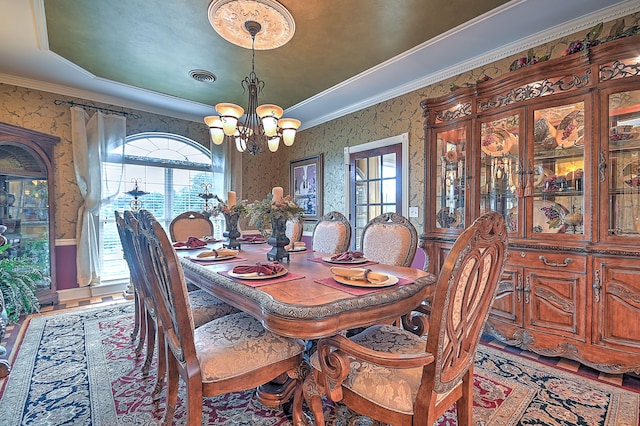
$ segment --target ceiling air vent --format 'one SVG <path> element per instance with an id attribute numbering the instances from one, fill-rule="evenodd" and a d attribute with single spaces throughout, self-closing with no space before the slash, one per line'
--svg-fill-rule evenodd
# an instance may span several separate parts
<path id="1" fill-rule="evenodd" d="M 207 83 L 211 83 L 215 82 L 216 78 L 216 76 L 212 73 L 208 71 L 199 69 L 194 69 L 189 72 L 189 75 L 194 79 L 198 81 Z"/>

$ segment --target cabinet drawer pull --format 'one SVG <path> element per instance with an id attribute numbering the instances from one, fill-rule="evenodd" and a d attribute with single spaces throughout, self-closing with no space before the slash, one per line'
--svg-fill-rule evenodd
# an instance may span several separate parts
<path id="1" fill-rule="evenodd" d="M 566 258 L 563 263 L 549 262 L 546 258 L 546 257 L 541 255 L 539 258 L 546 266 L 559 267 L 565 267 L 569 266 L 569 264 L 573 262 L 573 258 Z"/>

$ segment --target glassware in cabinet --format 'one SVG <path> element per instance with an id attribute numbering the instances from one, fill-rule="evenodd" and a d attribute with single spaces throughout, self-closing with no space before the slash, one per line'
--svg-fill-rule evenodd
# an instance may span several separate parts
<path id="1" fill-rule="evenodd" d="M 584 195 L 585 139 L 585 105 L 584 101 L 533 110 L 533 158 L 529 165 L 527 186 L 524 194 L 532 196 L 532 220 L 529 229 L 532 234 L 554 234 L 559 233 L 576 235 L 584 235 L 584 223 L 585 199 Z"/>
<path id="2" fill-rule="evenodd" d="M 609 235 L 628 237 L 637 237 L 640 232 L 640 90 L 613 93 L 609 95 L 608 104 L 608 174 Z"/>
<path id="3" fill-rule="evenodd" d="M 436 132 L 436 179 L 435 183 L 436 197 L 436 202 L 434 203 L 436 223 L 436 229 L 463 229 L 465 225 L 465 189 L 466 151 L 467 131 L 466 127 L 462 126 Z"/>
<path id="4" fill-rule="evenodd" d="M 518 200 L 523 194 L 522 166 L 519 155 L 520 115 L 514 114 L 509 116 L 480 124 L 480 213 L 483 214 L 489 211 L 499 212 L 504 217 L 508 231 L 513 232 L 518 232 Z"/>

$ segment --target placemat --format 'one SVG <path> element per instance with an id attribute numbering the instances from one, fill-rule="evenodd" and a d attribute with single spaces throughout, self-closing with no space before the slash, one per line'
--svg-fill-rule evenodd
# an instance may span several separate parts
<path id="1" fill-rule="evenodd" d="M 231 262 L 241 261 L 245 261 L 246 259 L 245 258 L 237 257 L 232 258 L 223 260 L 209 260 L 211 261 L 195 260 L 190 257 L 185 257 L 188 259 L 192 262 L 198 264 L 205 266 L 210 265 L 226 263 Z"/>
<path id="2" fill-rule="evenodd" d="M 335 267 L 344 267 L 348 268 L 353 267 L 360 267 L 368 265 L 378 264 L 380 262 L 372 261 L 368 260 L 368 261 L 361 263 L 333 263 L 324 261 L 321 257 L 318 257 L 314 258 L 310 258 L 307 260 L 323 264 L 328 266 Z"/>
<path id="3" fill-rule="evenodd" d="M 219 274 L 232 279 L 243 284 L 253 287 L 257 287 L 267 285 L 289 281 L 297 279 L 304 278 L 304 275 L 297 274 L 289 272 L 287 274 L 277 278 L 260 280 L 249 280 L 233 277 L 228 274 L 229 271 L 218 271 Z"/>
<path id="4" fill-rule="evenodd" d="M 316 282 L 357 296 L 361 295 L 365 295 L 370 293 L 382 291 L 394 288 L 394 287 L 409 284 L 415 282 L 412 280 L 400 277 L 398 282 L 392 286 L 385 287 L 379 288 L 363 288 L 346 285 L 339 283 L 332 278 L 334 277 L 330 277 L 326 278 L 314 280 Z"/>

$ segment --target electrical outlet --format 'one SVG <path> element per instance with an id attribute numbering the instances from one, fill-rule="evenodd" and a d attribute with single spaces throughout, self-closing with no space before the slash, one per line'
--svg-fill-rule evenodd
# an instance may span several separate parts
<path id="1" fill-rule="evenodd" d="M 412 218 L 417 218 L 418 216 L 418 207 L 410 207 L 409 210 L 409 217 Z"/>

